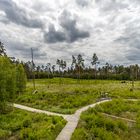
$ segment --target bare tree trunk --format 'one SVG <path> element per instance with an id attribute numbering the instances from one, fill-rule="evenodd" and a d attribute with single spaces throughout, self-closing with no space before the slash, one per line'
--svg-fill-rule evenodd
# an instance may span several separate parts
<path id="1" fill-rule="evenodd" d="M 78 66 L 78 71 L 77 82 L 79 85 L 80 81 L 80 68 Z"/>
<path id="2" fill-rule="evenodd" d="M 134 69 L 132 67 L 131 71 L 132 75 L 131 73 L 132 77 L 132 92 L 134 89 Z"/>
<path id="3" fill-rule="evenodd" d="M 59 83 L 61 86 L 61 76 L 60 65 L 59 67 L 59 75 L 60 73 L 59 78 Z"/>
<path id="4" fill-rule="evenodd" d="M 32 63 L 32 72 L 33 84 L 34 92 L 35 90 L 35 79 L 34 68 L 34 64 L 33 57 L 34 59 L 33 55 L 34 57 L 33 53 L 33 49 L 31 47 L 31 51 Z"/>
<path id="5" fill-rule="evenodd" d="M 134 78 L 132 81 L 132 92 L 134 89 Z"/>
<path id="6" fill-rule="evenodd" d="M 94 75 L 95 73 L 95 81 L 96 79 L 96 63 L 95 66 L 95 70 Z"/>
<path id="7" fill-rule="evenodd" d="M 33 86 L 35 92 L 35 75 L 33 70 Z"/>
<path id="8" fill-rule="evenodd" d="M 49 72 L 48 74 L 48 81 L 49 79 Z M 48 84 L 48 89 L 50 86 L 48 82 Z"/>
<path id="9" fill-rule="evenodd" d="M 61 84 L 63 84 L 63 80 L 61 78 Z M 63 70 L 61 76 L 63 79 Z"/>

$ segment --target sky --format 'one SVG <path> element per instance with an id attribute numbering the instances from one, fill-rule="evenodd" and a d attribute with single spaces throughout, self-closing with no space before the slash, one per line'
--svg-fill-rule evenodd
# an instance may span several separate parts
<path id="1" fill-rule="evenodd" d="M 31 47 L 34 51 L 34 60 L 37 65 L 46 64 L 50 62 L 55 65 L 57 59 L 62 59 L 66 61 L 70 64 L 71 62 L 72 55 L 82 54 L 86 65 L 90 65 L 93 53 L 96 53 L 99 59 L 101 65 L 103 65 L 107 62 L 113 64 L 119 65 L 140 64 L 140 0 L 0 0 L 0 39 L 4 44 L 8 55 L 12 57 L 13 56 L 19 59 L 25 61 L 31 61 Z"/>

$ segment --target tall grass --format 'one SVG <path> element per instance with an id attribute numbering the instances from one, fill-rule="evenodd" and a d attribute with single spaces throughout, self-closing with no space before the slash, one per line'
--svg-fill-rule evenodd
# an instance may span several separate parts
<path id="1" fill-rule="evenodd" d="M 0 139 L 3 140 L 7 140 L 11 139 L 16 140 L 41 140 L 39 139 L 46 140 L 54 140 L 66 123 L 67 122 L 60 117 L 54 116 L 49 116 L 42 114 L 30 113 L 26 111 L 23 111 L 16 109 L 12 112 L 7 114 L 0 115 Z"/>
<path id="2" fill-rule="evenodd" d="M 36 94 L 32 94 L 33 92 L 32 82 L 30 81 L 28 82 L 27 87 L 27 91 L 23 94 L 17 97 L 16 102 L 19 103 L 33 107 L 37 108 L 56 112 L 69 114 L 73 113 L 79 108 L 93 103 L 97 101 L 97 99 L 102 98 L 101 93 L 105 93 L 107 92 L 109 97 L 114 98 L 140 98 L 140 90 L 138 90 L 130 91 L 131 86 L 130 82 L 125 83 L 121 83 L 121 81 L 103 80 L 81 80 L 79 85 L 77 82 L 77 80 L 65 78 L 61 79 L 63 80 L 63 84 L 59 85 L 59 78 L 56 78 L 52 79 L 40 79 L 36 80 L 36 88 L 38 92 Z M 140 84 L 140 82 L 136 82 L 134 86 L 138 88 Z"/>

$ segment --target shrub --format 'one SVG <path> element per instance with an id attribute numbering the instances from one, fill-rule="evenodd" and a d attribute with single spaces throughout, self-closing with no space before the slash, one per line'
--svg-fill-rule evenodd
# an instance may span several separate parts
<path id="1" fill-rule="evenodd" d="M 5 131 L 7 130 L 0 129 L 0 139 L 6 139 L 6 136 L 7 138 L 10 134 L 10 131 Z"/>
<path id="2" fill-rule="evenodd" d="M 117 121 L 118 129 L 119 127 L 122 131 L 126 131 L 128 129 L 127 125 L 123 122 L 121 121 Z"/>
<path id="3" fill-rule="evenodd" d="M 16 84 L 17 92 L 21 93 L 25 90 L 26 86 L 26 82 L 27 80 L 25 72 L 23 67 L 22 64 L 18 64 L 16 67 Z"/>
<path id="4" fill-rule="evenodd" d="M 20 139 L 23 140 L 35 140 L 36 138 L 34 133 L 33 133 L 31 128 L 25 128 L 21 130 L 20 133 Z"/>
<path id="5" fill-rule="evenodd" d="M 8 58 L 6 57 L 1 57 L 0 55 L 0 103 L 1 101 L 0 106 L 0 113 L 3 113 L 5 111 L 6 107 L 6 102 L 8 101 L 12 101 L 13 97 L 14 98 L 16 90 L 16 75 L 15 66 L 11 64 Z"/>
<path id="6" fill-rule="evenodd" d="M 23 127 L 29 127 L 31 124 L 31 119 L 30 118 L 26 118 L 23 122 Z"/>
<path id="7" fill-rule="evenodd" d="M 75 130 L 74 134 L 72 136 L 71 140 L 88 140 L 88 135 L 85 129 L 84 128 L 80 128 L 76 130 Z"/>

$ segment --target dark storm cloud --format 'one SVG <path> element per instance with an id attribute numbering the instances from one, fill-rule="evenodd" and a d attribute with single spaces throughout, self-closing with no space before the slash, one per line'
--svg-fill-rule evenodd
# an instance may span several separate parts
<path id="1" fill-rule="evenodd" d="M 140 55 L 140 50 L 136 50 L 134 51 L 134 50 L 130 52 L 132 53 L 128 53 L 126 56 L 126 58 L 130 61 L 135 61 L 135 63 L 140 63 L 140 57 L 139 53 Z"/>
<path id="2" fill-rule="evenodd" d="M 24 9 L 19 8 L 16 4 L 16 3 L 11 0 L 0 0 L 0 10 L 3 10 L 5 12 L 6 16 L 9 21 L 9 22 L 13 22 L 17 24 L 25 26 L 31 28 L 42 28 L 43 26 L 42 22 L 40 20 L 36 19 L 29 18 L 29 17 Z"/>
<path id="3" fill-rule="evenodd" d="M 137 61 L 135 62 L 140 63 L 140 40 L 139 40 L 135 42 L 133 42 L 129 45 L 131 45 L 129 49 L 126 53 L 126 58 L 131 61 Z"/>
<path id="4" fill-rule="evenodd" d="M 74 19 L 70 18 L 71 14 L 65 11 L 64 11 L 59 19 L 60 26 L 62 27 L 62 31 L 56 31 L 56 28 L 55 30 L 54 25 L 49 26 L 49 31 L 46 33 L 45 31 L 44 36 L 45 42 L 51 43 L 62 42 L 66 42 L 71 43 L 77 41 L 77 40 L 86 38 L 90 36 L 89 32 L 87 31 L 82 30 L 77 28 L 76 22 L 77 23 L 76 19 Z"/>
<path id="5" fill-rule="evenodd" d="M 140 37 L 139 39 L 140 33 L 140 27 L 139 27 L 140 25 L 136 25 L 136 22 L 133 22 L 133 24 L 131 24 L 127 27 L 122 35 L 123 36 L 121 36 L 117 39 L 114 41 L 120 44 L 125 47 L 127 47 L 127 49 L 125 53 L 126 58 L 130 61 L 135 61 L 136 59 L 137 63 L 139 59 L 140 61 Z"/>
<path id="6" fill-rule="evenodd" d="M 81 6 L 84 7 L 88 6 L 92 0 L 76 0 L 76 3 Z"/>
<path id="7" fill-rule="evenodd" d="M 34 58 L 41 59 L 45 57 L 46 57 L 46 52 L 42 51 L 39 47 L 39 45 L 35 44 L 34 43 L 34 47 L 31 45 L 33 45 L 31 42 L 30 44 L 28 43 L 17 41 L 12 40 L 8 40 L 4 37 L 0 36 L 0 40 L 4 43 L 5 48 L 10 55 L 8 56 L 11 57 L 15 57 L 19 55 L 20 53 L 20 58 L 26 59 L 26 61 L 32 60 L 31 59 L 31 48 L 33 48 L 34 55 Z"/>
<path id="8" fill-rule="evenodd" d="M 132 27 L 132 24 L 130 27 L 126 28 L 126 29 L 122 35 L 123 36 L 121 36 L 115 40 L 115 42 L 125 45 L 131 48 L 135 48 L 133 49 L 138 48 L 140 49 L 140 40 L 139 35 L 140 37 L 140 30 L 138 26 L 138 28 L 136 27 Z"/>
<path id="9" fill-rule="evenodd" d="M 90 35 L 88 31 L 85 31 L 81 29 L 81 30 L 77 28 L 76 23 L 77 25 L 77 23 L 76 19 L 71 18 L 70 19 L 71 15 L 69 12 L 65 11 L 64 11 L 61 16 L 60 19 L 60 24 L 63 28 L 65 31 L 67 35 L 67 41 L 69 42 L 73 42 L 81 38 L 81 39 L 89 37 Z"/>
<path id="10" fill-rule="evenodd" d="M 140 33 L 139 35 L 137 34 L 133 35 L 128 36 L 130 37 L 121 37 L 116 40 L 115 41 L 120 43 L 126 46 L 129 46 L 131 48 L 139 48 L 140 50 L 140 41 L 139 37 Z"/>
<path id="11" fill-rule="evenodd" d="M 64 32 L 58 31 L 57 32 L 53 24 L 52 23 L 49 27 L 48 31 L 49 29 L 49 31 L 44 33 L 45 42 L 51 43 L 62 42 L 66 40 L 66 36 Z"/>

